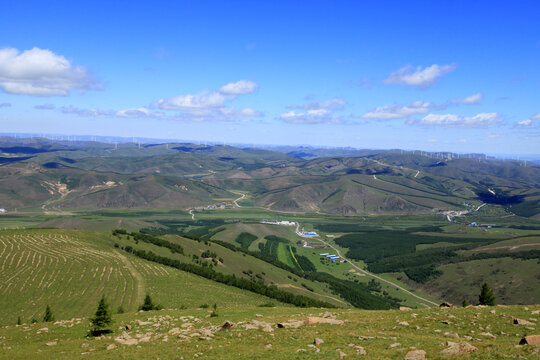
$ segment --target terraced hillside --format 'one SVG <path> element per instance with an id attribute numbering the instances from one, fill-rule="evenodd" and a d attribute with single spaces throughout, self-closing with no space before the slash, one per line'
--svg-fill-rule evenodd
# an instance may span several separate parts
<path id="1" fill-rule="evenodd" d="M 135 311 L 142 302 L 146 293 L 150 292 L 156 301 L 166 307 L 196 307 L 204 303 L 226 305 L 234 307 L 269 302 L 268 298 L 227 286 L 181 271 L 140 259 L 113 247 L 112 239 L 107 233 L 63 230 L 0 230 L 0 324 L 14 324 L 19 316 L 22 321 L 28 322 L 33 318 L 40 320 L 47 304 L 51 306 L 54 314 L 59 319 L 65 319 L 77 316 L 87 316 L 93 312 L 95 305 L 103 293 L 109 300 L 114 310 L 121 306 L 125 311 Z"/>

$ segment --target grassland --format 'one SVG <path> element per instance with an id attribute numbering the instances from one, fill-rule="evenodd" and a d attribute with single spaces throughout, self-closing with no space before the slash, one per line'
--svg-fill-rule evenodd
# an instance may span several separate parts
<path id="1" fill-rule="evenodd" d="M 268 302 L 268 298 L 216 283 L 203 278 L 134 257 L 113 247 L 114 243 L 109 233 L 67 230 L 41 229 L 43 230 L 0 230 L 0 324 L 14 324 L 19 317 L 28 323 L 32 318 L 40 319 L 47 304 L 51 306 L 56 317 L 62 319 L 79 316 L 88 316 L 93 310 L 94 304 L 103 294 L 108 298 L 113 309 L 120 307 L 127 311 L 134 311 L 141 303 L 146 292 L 151 293 L 159 303 L 166 307 L 197 306 L 204 302 L 221 304 L 233 307 Z"/>
<path id="2" fill-rule="evenodd" d="M 114 315 L 113 334 L 95 339 L 86 337 L 89 327 L 88 319 L 75 319 L 68 322 L 28 324 L 0 328 L 0 359 L 71 359 L 80 358 L 103 359 L 190 359 L 194 358 L 213 359 L 260 359 L 264 358 L 287 359 L 334 359 L 345 358 L 386 359 L 403 359 L 410 350 L 424 350 L 428 359 L 446 359 L 455 357 L 441 354 L 443 350 L 449 347 L 449 342 L 468 342 L 477 350 L 457 357 L 471 359 L 537 358 L 539 348 L 534 346 L 517 346 L 524 333 L 537 333 L 540 306 L 517 306 L 485 308 L 442 308 L 407 311 L 370 311 L 338 309 L 328 313 L 321 309 L 275 308 L 246 307 L 230 309 L 225 307 L 218 308 L 219 317 L 210 317 L 206 309 L 169 310 Z M 345 322 L 341 324 L 322 324 L 304 325 L 297 328 L 277 328 L 276 323 L 305 320 L 310 316 L 328 316 Z M 121 344 L 114 340 L 127 334 L 139 344 L 130 346 Z M 267 325 L 267 331 L 256 329 L 247 329 L 245 325 L 253 325 L 253 320 Z M 233 322 L 234 326 L 228 330 L 213 332 L 226 320 Z M 533 325 L 513 325 L 513 318 L 527 319 Z M 324 341 L 319 345 L 313 346 L 315 337 Z M 357 356 L 361 346 L 366 355 Z M 130 330 L 125 329 L 124 325 L 130 325 Z M 205 335 L 210 331 L 212 336 Z"/>

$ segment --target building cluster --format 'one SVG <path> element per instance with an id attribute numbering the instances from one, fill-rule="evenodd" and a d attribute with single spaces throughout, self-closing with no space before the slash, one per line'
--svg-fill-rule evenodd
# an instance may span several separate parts
<path id="1" fill-rule="evenodd" d="M 323 254 L 318 254 L 322 257 L 323 257 L 327 258 L 333 262 L 335 262 L 337 260 L 341 259 L 341 257 L 333 254 L 325 253 L 321 253 Z M 346 260 L 340 260 L 341 264 L 342 263 L 346 262 Z"/>
<path id="2" fill-rule="evenodd" d="M 229 202 L 221 202 L 215 204 L 204 206 L 200 206 L 188 209 L 189 210 L 206 210 L 225 209 L 232 208 L 234 207 L 233 203 Z"/>

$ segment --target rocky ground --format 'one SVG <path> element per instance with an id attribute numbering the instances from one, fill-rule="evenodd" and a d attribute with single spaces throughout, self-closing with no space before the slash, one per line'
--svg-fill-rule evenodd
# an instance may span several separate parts
<path id="1" fill-rule="evenodd" d="M 296 359 L 312 358 L 331 359 L 444 359 L 457 357 L 470 359 L 540 358 L 540 338 L 538 328 L 540 306 L 495 306 L 497 307 L 440 308 L 416 310 L 407 308 L 391 311 L 336 310 L 285 308 L 255 308 L 239 310 L 221 309 L 212 317 L 207 309 L 167 310 L 116 315 L 112 334 L 96 337 L 86 337 L 90 325 L 88 319 L 74 319 L 47 323 L 25 324 L 0 328 L 0 358 L 12 359 L 45 358 L 133 358 L 156 359 L 242 359 L 265 358 Z"/>

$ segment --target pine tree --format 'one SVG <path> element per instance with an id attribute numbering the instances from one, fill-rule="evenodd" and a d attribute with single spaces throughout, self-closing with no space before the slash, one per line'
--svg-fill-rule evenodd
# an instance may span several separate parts
<path id="1" fill-rule="evenodd" d="M 49 322 L 54 321 L 54 317 L 52 313 L 52 311 L 49 305 L 47 305 L 46 308 L 45 313 L 43 319 L 44 322 Z"/>
<path id="2" fill-rule="evenodd" d="M 18 315 L 17 321 L 17 325 L 21 325 L 22 323 L 21 317 L 19 316 Z"/>
<path id="3" fill-rule="evenodd" d="M 113 320 L 107 304 L 103 295 L 99 303 L 94 317 L 90 319 L 93 325 L 91 332 L 92 335 L 97 336 L 102 334 L 112 332 L 106 327 L 111 324 Z"/>
<path id="4" fill-rule="evenodd" d="M 462 305 L 463 307 L 467 307 L 469 305 L 467 299 L 465 299 L 467 298 L 463 299 Z"/>
<path id="5" fill-rule="evenodd" d="M 145 311 L 158 310 L 162 309 L 162 306 L 160 305 L 155 305 L 152 300 L 149 294 L 147 294 L 144 300 L 144 302 L 139 308 L 139 310 Z"/>
<path id="6" fill-rule="evenodd" d="M 479 304 L 482 305 L 486 305 L 491 306 L 495 305 L 495 300 L 496 298 L 492 290 L 486 282 L 482 286 L 481 292 L 479 296 Z"/>

